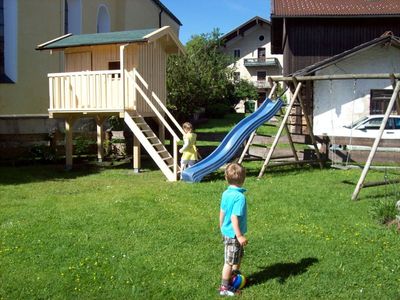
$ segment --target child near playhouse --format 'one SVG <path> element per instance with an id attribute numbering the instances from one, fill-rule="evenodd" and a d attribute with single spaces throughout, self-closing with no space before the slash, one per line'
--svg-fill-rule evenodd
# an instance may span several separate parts
<path id="1" fill-rule="evenodd" d="M 193 131 L 193 127 L 191 123 L 187 122 L 185 122 L 182 126 L 183 130 L 185 133 L 183 137 L 184 144 L 183 147 L 178 151 L 183 154 L 182 155 L 181 160 L 181 171 L 182 171 L 188 167 L 192 166 L 197 162 L 198 158 L 198 154 L 196 146 L 196 142 L 197 136 Z"/>
<path id="2" fill-rule="evenodd" d="M 224 254 L 224 263 L 222 271 L 222 279 L 219 291 L 221 296 L 233 296 L 241 292 L 230 285 L 231 278 L 234 273 L 240 273 L 239 269 L 244 252 L 243 248 L 247 245 L 248 241 L 244 235 L 247 231 L 247 205 L 244 193 L 246 189 L 242 188 L 245 180 L 246 174 L 245 168 L 239 164 L 235 163 L 231 163 L 226 168 L 225 173 L 225 177 L 229 185 L 222 195 L 220 211 L 219 223 L 222 235 L 225 249 Z"/>

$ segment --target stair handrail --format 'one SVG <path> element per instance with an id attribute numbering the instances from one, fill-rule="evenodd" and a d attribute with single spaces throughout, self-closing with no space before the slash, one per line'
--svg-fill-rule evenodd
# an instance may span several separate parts
<path id="1" fill-rule="evenodd" d="M 163 111 L 169 118 L 179 130 L 182 134 L 183 136 L 185 133 L 183 130 L 183 129 L 164 104 L 152 90 L 152 96 L 157 103 L 161 108 Z M 148 85 L 147 83 L 136 69 L 135 67 L 133 70 L 134 74 L 134 76 L 139 79 L 144 86 L 148 89 Z"/>
<path id="2" fill-rule="evenodd" d="M 135 68 L 134 70 L 134 74 L 135 76 L 126 71 L 126 75 L 132 80 L 135 87 L 139 92 L 142 96 L 146 102 L 154 112 L 173 137 L 177 139 L 178 143 L 181 139 L 178 136 L 170 126 L 169 124 L 162 115 L 143 90 L 137 83 L 134 77 L 138 77 L 142 82 L 147 89 L 148 89 L 148 85 L 136 70 Z"/>

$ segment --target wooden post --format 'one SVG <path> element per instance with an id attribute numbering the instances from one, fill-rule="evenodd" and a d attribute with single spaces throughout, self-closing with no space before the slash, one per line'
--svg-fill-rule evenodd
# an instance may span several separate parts
<path id="1" fill-rule="evenodd" d="M 362 187 L 367 174 L 378 147 L 380 141 L 387 122 L 390 114 L 393 108 L 395 102 L 398 96 L 400 89 L 400 81 L 398 81 L 395 86 L 395 87 L 394 91 L 390 100 L 379 130 L 377 137 L 376 137 L 366 163 L 363 170 L 355 189 L 352 196 L 352 200 L 357 200 L 358 196 L 359 193 Z"/>
<path id="2" fill-rule="evenodd" d="M 256 132 L 256 130 L 253 132 L 252 132 L 248 140 L 240 157 L 238 163 L 242 163 L 243 160 L 245 155 L 249 149 L 250 146 L 255 136 Z M 277 83 L 273 83 L 273 85 L 268 97 L 270 99 L 271 99 L 275 92 L 277 88 Z"/>
<path id="3" fill-rule="evenodd" d="M 300 81 L 297 86 L 294 94 L 289 104 L 286 109 L 286 112 L 282 121 L 280 128 L 279 128 L 272 145 L 270 151 L 269 151 L 267 156 L 258 176 L 259 180 L 262 177 L 268 164 L 277 145 L 289 116 L 291 110 L 299 92 L 300 92 L 302 85 Z"/>
<path id="4" fill-rule="evenodd" d="M 104 158 L 104 138 L 103 125 L 105 118 L 106 117 L 98 115 L 95 117 L 97 128 L 97 154 L 98 162 L 102 162 Z"/>
<path id="5" fill-rule="evenodd" d="M 133 136 L 133 168 L 135 173 L 139 173 L 140 172 L 141 164 L 141 146 L 140 142 L 136 136 L 134 134 Z"/>
<path id="6" fill-rule="evenodd" d="M 65 167 L 67 171 L 68 170 L 72 169 L 73 163 L 73 125 L 75 120 L 76 119 L 72 117 L 68 117 L 65 121 L 65 149 L 66 163 Z"/>
<path id="7" fill-rule="evenodd" d="M 397 94 L 396 101 L 396 106 L 397 114 L 400 114 L 400 96 L 398 95 Z M 391 81 L 393 89 L 395 89 L 396 82 L 396 78 L 394 74 L 391 74 Z"/>
<path id="8" fill-rule="evenodd" d="M 298 93 L 297 97 L 304 115 L 307 127 L 309 131 L 310 136 L 318 159 L 321 170 L 323 168 L 322 159 L 319 151 L 318 146 L 316 142 L 316 139 L 314 135 L 313 130 L 310 119 L 309 119 L 308 115 L 305 110 L 304 104 L 300 95 Z M 297 83 L 297 81 L 295 77 L 294 76 L 293 81 L 296 85 Z"/>

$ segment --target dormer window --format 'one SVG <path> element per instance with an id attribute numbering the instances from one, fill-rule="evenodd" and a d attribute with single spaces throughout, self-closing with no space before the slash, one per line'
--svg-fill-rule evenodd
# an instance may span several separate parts
<path id="1" fill-rule="evenodd" d="M 240 50 L 241 49 L 235 49 L 234 52 L 234 58 L 240 58 L 241 55 Z"/>

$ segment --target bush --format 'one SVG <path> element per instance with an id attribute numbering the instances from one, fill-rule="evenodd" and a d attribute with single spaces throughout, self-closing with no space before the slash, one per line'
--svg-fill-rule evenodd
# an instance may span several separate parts
<path id="1" fill-rule="evenodd" d="M 208 117 L 215 118 L 219 118 L 224 116 L 228 113 L 230 112 L 230 107 L 228 104 L 224 103 L 214 103 L 216 104 L 212 104 L 207 108 L 207 112 L 206 113 Z"/>

